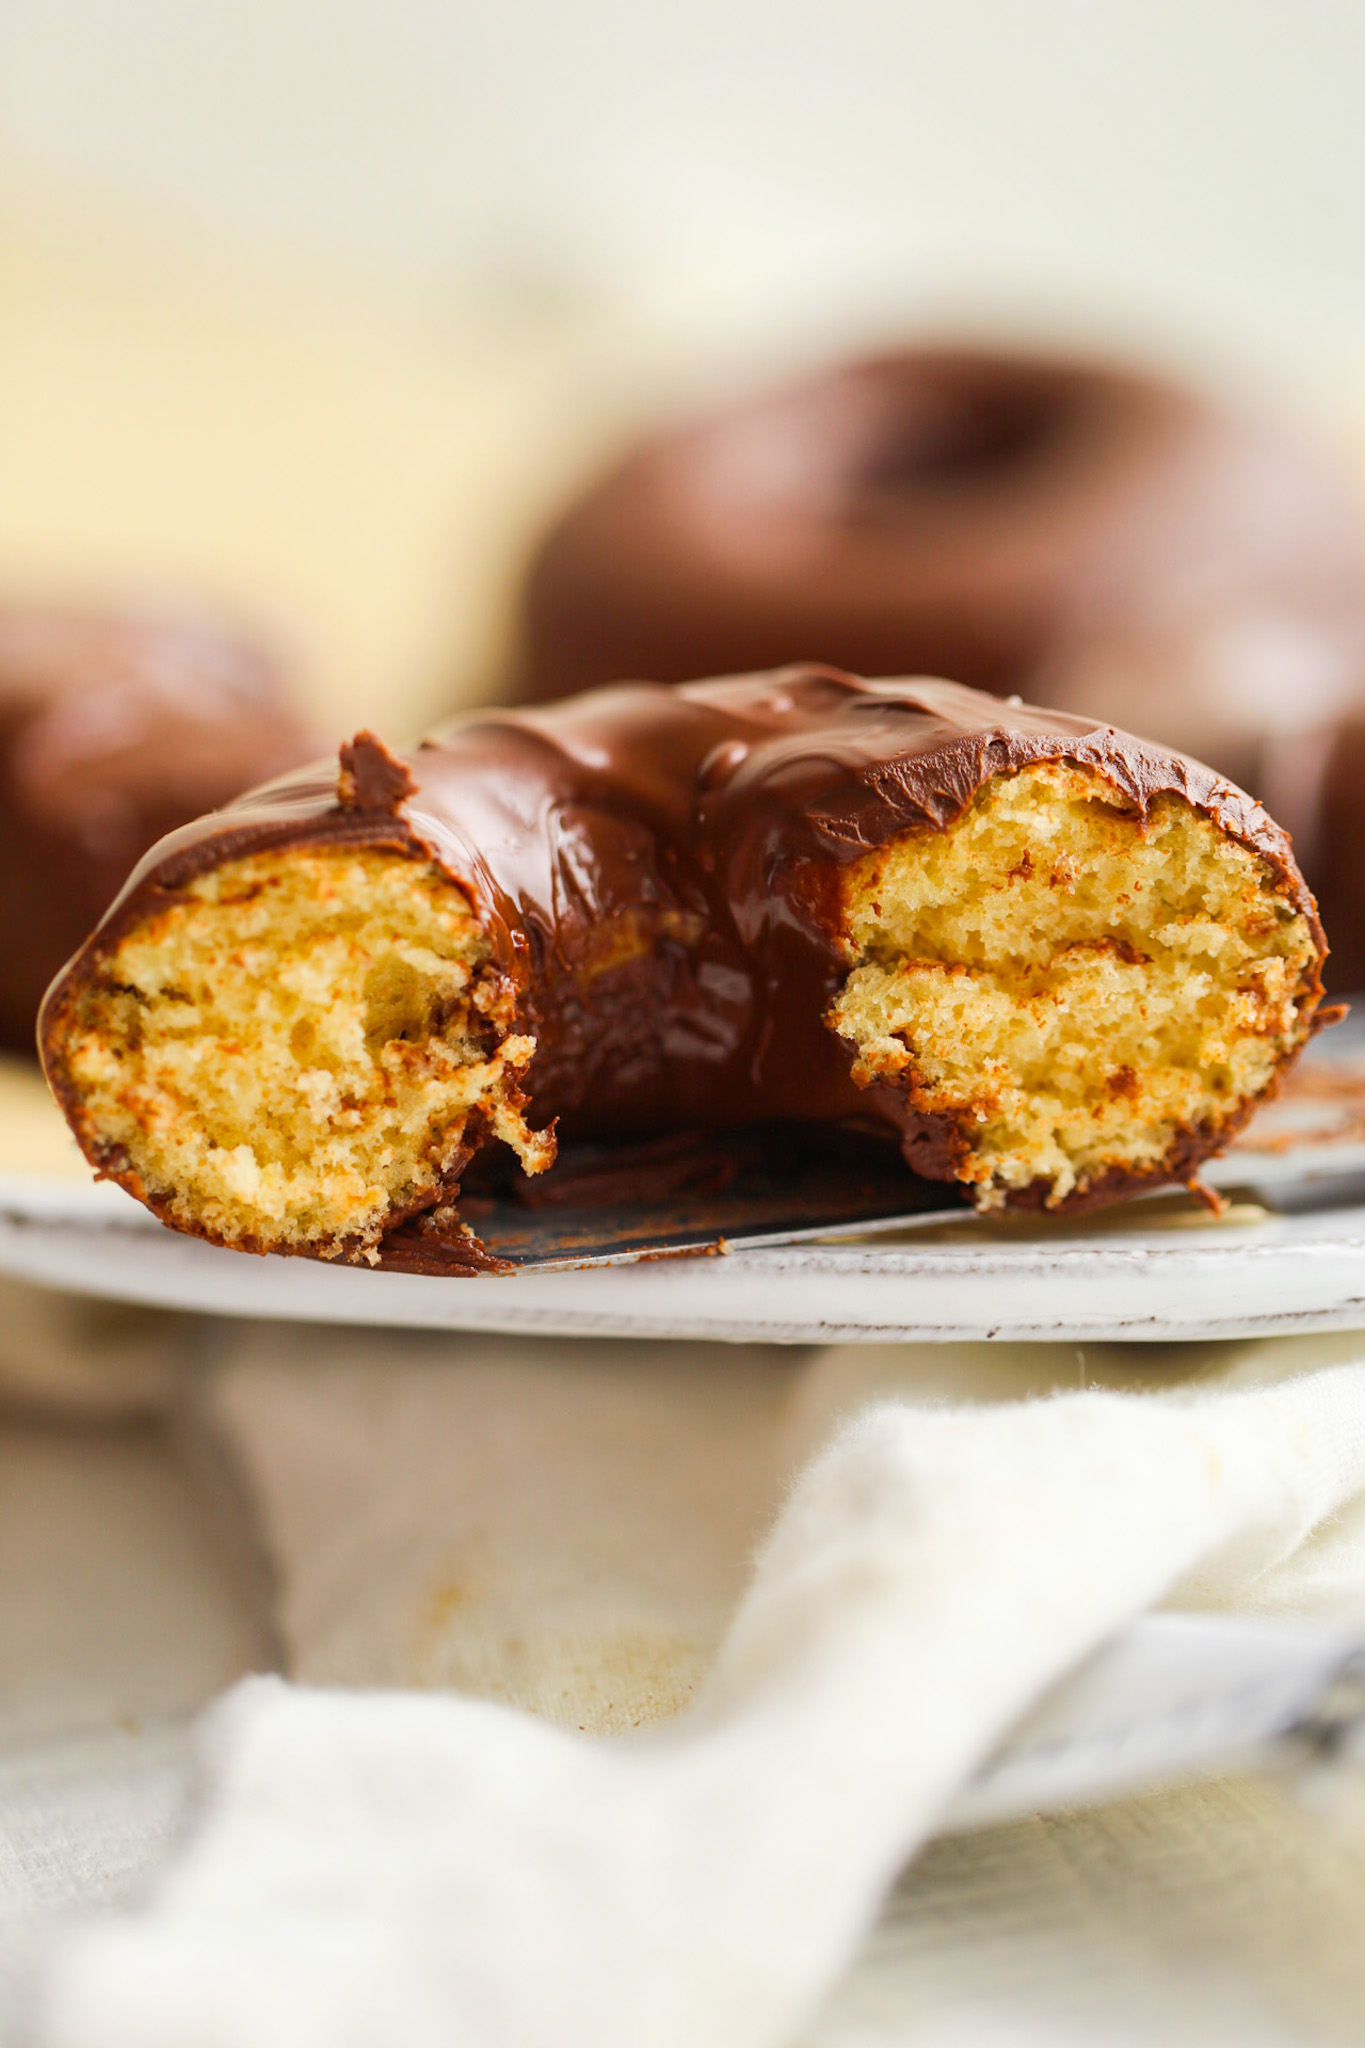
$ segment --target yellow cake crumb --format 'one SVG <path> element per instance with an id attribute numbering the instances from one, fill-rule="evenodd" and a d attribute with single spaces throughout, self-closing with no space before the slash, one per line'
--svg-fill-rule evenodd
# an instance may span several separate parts
<path id="1" fill-rule="evenodd" d="M 211 869 L 126 933 L 80 996 L 64 1055 L 84 1125 L 105 1157 L 117 1150 L 170 1217 L 224 1242 L 369 1256 L 390 1221 L 434 1199 L 462 1146 L 471 1115 L 512 1146 L 530 1173 L 551 1163 L 554 1140 L 525 1126 L 517 1082 L 534 1052 L 534 1039 L 511 1031 L 511 1001 L 465 894 L 434 865 L 385 850 L 326 847 L 254 854 Z"/>
<path id="2" fill-rule="evenodd" d="M 1145 818 L 1095 772 L 1056 762 L 993 778 L 950 830 L 909 833 L 851 866 L 843 879 L 844 941 L 852 967 L 829 1021 L 854 1046 L 860 1082 L 892 1081 L 916 1112 L 947 1119 L 962 1153 L 957 1171 L 987 1208 L 1042 1180 L 1051 1206 L 1113 1169 L 1154 1169 L 1183 1130 L 1223 1127 L 1270 1085 L 1285 1054 L 1307 1034 L 1316 984 L 1316 949 L 1309 921 L 1285 896 L 1270 865 L 1176 795 L 1158 796 Z"/>

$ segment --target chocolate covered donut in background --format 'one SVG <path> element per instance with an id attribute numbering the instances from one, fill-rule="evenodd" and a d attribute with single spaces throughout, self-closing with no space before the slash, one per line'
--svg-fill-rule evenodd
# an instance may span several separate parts
<path id="1" fill-rule="evenodd" d="M 318 751 L 316 742 L 287 700 L 283 678 L 271 657 L 252 642 L 194 615 L 178 612 L 92 610 L 0 602 L 0 1046 L 32 1052 L 38 1004 L 52 976 L 98 920 L 141 855 L 165 833 Z"/>
<path id="2" fill-rule="evenodd" d="M 568 511 L 542 542 L 524 584 L 518 697 L 535 702 L 626 675 L 668 681 L 812 658 L 867 674 L 928 672 L 1134 728 L 1202 759 L 1261 797 L 1294 831 L 1322 900 L 1337 987 L 1365 985 L 1365 916 L 1334 883 L 1347 858 L 1331 850 L 1332 818 L 1319 814 L 1333 727 L 1354 710 L 1365 716 L 1365 530 L 1331 465 L 1274 418 L 1224 407 L 1162 379 L 1089 362 L 976 350 L 918 348 L 855 362 L 659 434 L 622 458 Z"/>

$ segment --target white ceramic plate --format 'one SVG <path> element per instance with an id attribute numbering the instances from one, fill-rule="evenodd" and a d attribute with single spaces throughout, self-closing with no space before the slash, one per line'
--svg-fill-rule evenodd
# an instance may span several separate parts
<path id="1" fill-rule="evenodd" d="M 968 1216 L 882 1240 L 760 1248 L 730 1254 L 499 1278 L 432 1278 L 225 1252 L 162 1228 L 118 1189 L 0 1181 L 0 1269 L 16 1277 L 102 1297 L 214 1313 L 342 1323 L 557 1334 L 707 1337 L 744 1341 L 1044 1339 L 1187 1339 L 1365 1326 L 1365 1205 L 1283 1216 L 1240 1201 L 1221 1224 L 1153 1201 L 1079 1225 L 983 1223 Z"/>

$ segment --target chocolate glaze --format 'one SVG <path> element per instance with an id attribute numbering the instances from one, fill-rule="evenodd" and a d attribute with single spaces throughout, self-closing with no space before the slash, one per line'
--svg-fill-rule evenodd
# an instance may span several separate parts
<path id="1" fill-rule="evenodd" d="M 1162 794 L 1180 796 L 1266 860 L 1288 896 L 1317 928 L 1315 910 L 1284 835 L 1254 801 L 1203 766 L 1109 727 L 934 681 L 865 682 L 820 666 L 683 686 L 619 685 L 537 712 L 484 712 L 444 728 L 401 762 L 364 734 L 334 763 L 279 782 L 169 836 L 141 863 L 103 924 L 49 991 L 41 1027 L 50 1081 L 68 1113 L 79 1110 L 60 1058 L 68 1005 L 123 932 L 205 869 L 268 847 L 363 843 L 432 859 L 467 892 L 539 1046 L 526 1084 L 538 1123 L 557 1117 L 566 1139 L 622 1141 L 674 1130 L 723 1130 L 765 1119 L 844 1119 L 893 1131 L 916 1169 L 943 1178 L 962 1147 L 953 1129 L 910 1113 L 896 1088 L 854 1086 L 848 1049 L 822 1021 L 849 966 L 834 936 L 839 869 L 906 831 L 950 826 L 989 778 L 1046 760 L 1094 769 L 1140 816 Z M 1184 1177 L 1213 1146 L 1212 1133 L 1183 1133 L 1172 1156 Z M 402 1257 L 410 1264 L 420 1232 L 407 1230 Z"/>
<path id="2" fill-rule="evenodd" d="M 39 1002 L 53 974 L 108 905 L 136 860 L 166 832 L 309 755 L 314 745 L 285 702 L 280 672 L 260 648 L 193 617 L 167 614 L 104 614 L 12 605 L 0 608 L 0 1044 L 31 1052 Z"/>
<path id="3" fill-rule="evenodd" d="M 1083 360 L 924 347 L 850 363 L 655 435 L 629 452 L 574 503 L 544 539 L 523 587 L 522 656 L 511 694 L 541 701 L 623 675 L 669 681 L 814 657 L 864 674 L 937 673 L 1137 730 L 1208 761 L 1292 825 L 1314 887 L 1336 860 L 1327 843 L 1334 819 L 1310 802 L 1281 807 L 1283 749 L 1365 710 L 1365 528 L 1339 477 L 1301 438 L 1264 414 L 1217 404 L 1161 379 Z M 1343 896 L 1340 908 L 1319 888 L 1329 929 L 1356 984 L 1365 984 L 1365 917 Z"/>

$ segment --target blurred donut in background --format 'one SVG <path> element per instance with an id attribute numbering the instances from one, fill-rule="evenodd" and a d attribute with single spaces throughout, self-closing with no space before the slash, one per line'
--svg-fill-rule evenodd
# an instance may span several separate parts
<path id="1" fill-rule="evenodd" d="M 31 1052 L 38 1005 L 50 980 L 86 937 L 142 854 L 164 834 L 318 752 L 317 743 L 288 701 L 283 673 L 265 649 L 203 618 L 179 611 L 92 610 L 0 602 L 0 1046 Z"/>
<path id="2" fill-rule="evenodd" d="M 1365 875 L 1348 903 L 1335 878 L 1354 856 L 1332 854 L 1325 805 L 1335 724 L 1365 706 L 1365 529 L 1343 481 L 1317 451 L 1272 416 L 1225 406 L 1157 377 L 1080 359 L 925 346 L 856 361 L 663 432 L 636 447 L 587 490 L 543 539 L 524 582 L 515 696 L 536 702 L 622 676 L 668 681 L 817 659 L 864 674 L 931 674 L 1110 720 L 1202 758 L 1260 797 L 1290 828 L 1322 893 L 1336 987 L 1365 985 Z"/>

